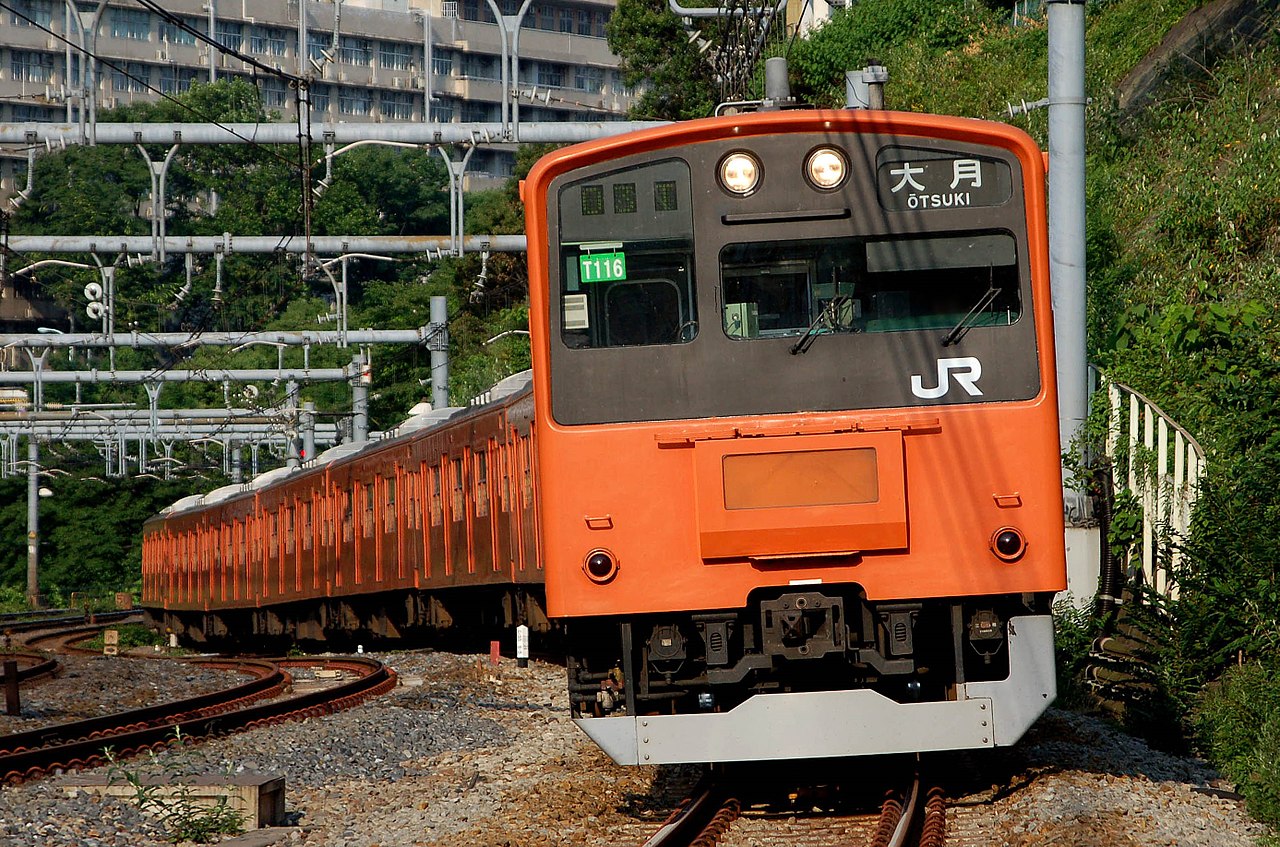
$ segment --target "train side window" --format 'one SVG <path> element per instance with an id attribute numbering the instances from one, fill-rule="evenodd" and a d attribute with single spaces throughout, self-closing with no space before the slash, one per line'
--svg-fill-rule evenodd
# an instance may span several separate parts
<path id="1" fill-rule="evenodd" d="M 451 512 L 454 521 L 463 521 L 465 514 L 465 501 L 464 486 L 465 482 L 463 461 L 461 457 L 452 459 L 452 493 Z"/>
<path id="2" fill-rule="evenodd" d="M 513 461 L 513 442 L 510 435 L 501 450 L 502 500 L 502 508 L 503 512 L 509 512 L 512 507 L 511 473 Z"/>
<path id="3" fill-rule="evenodd" d="M 532 475 L 532 453 L 530 440 L 526 438 L 521 440 L 522 464 L 522 505 L 526 509 L 531 508 L 533 496 Z"/>
<path id="4" fill-rule="evenodd" d="M 342 525 L 342 542 L 350 542 L 353 538 L 353 510 L 354 506 L 355 490 L 351 490 L 341 492 L 343 510 Z"/>
<path id="5" fill-rule="evenodd" d="M 432 526 L 439 526 L 442 522 L 443 513 L 441 482 L 441 473 L 439 468 L 432 466 L 427 469 L 430 481 L 430 522 Z"/>
<path id="6" fill-rule="evenodd" d="M 396 481 L 395 477 L 388 477 L 384 480 L 386 495 L 385 499 L 384 522 L 384 532 L 389 533 L 395 531 L 396 527 Z"/>
<path id="7" fill-rule="evenodd" d="M 362 537 L 370 537 L 373 535 L 375 519 L 375 484 L 373 480 L 362 486 L 364 493 L 364 501 L 362 515 Z"/>
<path id="8" fill-rule="evenodd" d="M 483 449 L 474 453 L 475 475 L 476 484 L 475 491 L 475 512 L 478 517 L 488 516 L 489 510 L 488 481 L 488 460 L 487 451 Z"/>
<path id="9" fill-rule="evenodd" d="M 313 507 L 312 502 L 309 500 L 303 502 L 302 550 L 312 550 Z"/>
<path id="10" fill-rule="evenodd" d="M 279 553 L 279 513 L 274 512 L 269 515 L 269 526 L 270 536 L 268 548 L 268 556 L 274 558 L 278 557 Z"/>

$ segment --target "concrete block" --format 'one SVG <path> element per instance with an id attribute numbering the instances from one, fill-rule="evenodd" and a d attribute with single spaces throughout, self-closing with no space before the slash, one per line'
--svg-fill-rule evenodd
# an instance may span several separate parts
<path id="1" fill-rule="evenodd" d="M 239 773 L 230 775 L 198 775 L 186 776 L 150 775 L 142 778 L 142 785 L 155 788 L 155 796 L 165 799 L 184 798 L 193 805 L 212 808 L 225 799 L 226 805 L 243 816 L 243 827 L 248 830 L 283 825 L 285 816 L 285 791 L 284 776 L 276 774 Z M 63 789 L 69 797 L 81 791 L 96 795 L 129 798 L 136 796 L 136 788 L 121 778 L 110 779 L 99 775 L 72 775 L 63 778 Z"/>

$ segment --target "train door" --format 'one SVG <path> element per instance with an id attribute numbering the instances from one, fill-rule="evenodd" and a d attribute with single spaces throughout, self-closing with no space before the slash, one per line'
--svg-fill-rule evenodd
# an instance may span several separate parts
<path id="1" fill-rule="evenodd" d="M 388 460 L 383 467 L 383 474 L 374 480 L 378 491 L 377 505 L 378 513 L 374 531 L 377 549 L 377 566 L 376 579 L 379 586 L 397 585 L 399 581 L 399 552 L 396 539 L 399 533 L 399 494 L 398 475 L 399 463 Z"/>
<path id="2" fill-rule="evenodd" d="M 355 484 L 348 473 L 344 473 L 339 484 L 335 489 L 335 506 L 337 510 L 337 518 L 335 552 L 336 557 L 335 588 L 342 589 L 337 593 L 345 593 L 353 590 L 357 582 L 356 562 L 355 497 L 359 492 L 355 490 Z"/>
<path id="3" fill-rule="evenodd" d="M 474 439 L 471 454 L 470 544 L 469 569 L 471 573 L 478 574 L 483 578 L 500 568 L 494 553 L 494 526 L 490 487 L 492 444 L 492 439 Z"/>
<path id="4" fill-rule="evenodd" d="M 493 497 L 495 532 L 495 565 L 508 574 L 513 572 L 516 546 L 516 524 L 511 501 L 511 483 L 513 434 L 506 426 L 505 415 L 503 419 L 504 430 L 501 440 L 494 445 L 494 492 Z"/>
<path id="5" fill-rule="evenodd" d="M 362 586 L 378 578 L 378 512 L 380 511 L 378 501 L 378 477 L 370 475 L 353 481 L 352 490 L 355 501 L 356 514 L 355 535 L 355 585 Z"/>
<path id="6" fill-rule="evenodd" d="M 400 531 L 396 533 L 399 553 L 399 574 L 402 584 L 417 586 L 422 567 L 424 545 L 423 526 L 423 464 L 414 453 L 406 459 L 405 465 L 401 470 L 401 486 L 403 490 Z"/>
<path id="7" fill-rule="evenodd" d="M 264 506 L 259 515 L 259 524 L 263 551 L 261 556 L 262 568 L 259 598 L 265 604 L 273 595 L 278 593 L 278 575 L 283 566 L 279 556 L 280 518 L 280 509 L 278 501 L 273 497 L 273 502 Z"/>
<path id="8" fill-rule="evenodd" d="M 427 480 L 429 526 L 427 536 L 427 547 L 424 558 L 424 575 L 428 584 L 438 583 L 449 570 L 447 543 L 445 491 L 449 469 L 448 457 L 437 454 L 432 461 L 428 462 L 425 469 Z"/>
<path id="9" fill-rule="evenodd" d="M 448 512 L 446 523 L 447 553 L 445 581 L 449 583 L 457 582 L 470 572 L 468 541 L 468 498 L 466 488 L 467 462 L 466 449 L 462 447 L 449 454 L 447 461 L 447 480 L 449 489 Z"/>
<path id="10" fill-rule="evenodd" d="M 514 499 L 518 509 L 519 558 L 517 576 L 523 581 L 535 580 L 539 578 L 540 565 L 536 548 L 536 528 L 537 524 L 534 470 L 534 455 L 532 439 L 532 429 L 527 433 L 518 435 L 515 452 L 518 463 L 515 485 Z"/>

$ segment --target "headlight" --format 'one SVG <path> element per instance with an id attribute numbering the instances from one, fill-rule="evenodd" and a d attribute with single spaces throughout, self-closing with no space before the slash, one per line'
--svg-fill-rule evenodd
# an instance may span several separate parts
<path id="1" fill-rule="evenodd" d="M 732 193 L 741 196 L 745 196 L 755 190 L 759 182 L 761 171 L 759 162 L 753 155 L 738 151 L 727 156 L 721 161 L 719 168 L 719 180 L 723 188 Z"/>
<path id="2" fill-rule="evenodd" d="M 806 175 L 811 184 L 818 188 L 828 190 L 833 189 L 842 184 L 846 177 L 848 171 L 847 160 L 842 152 L 834 148 L 824 147 L 816 150 L 809 154 L 806 161 Z"/>

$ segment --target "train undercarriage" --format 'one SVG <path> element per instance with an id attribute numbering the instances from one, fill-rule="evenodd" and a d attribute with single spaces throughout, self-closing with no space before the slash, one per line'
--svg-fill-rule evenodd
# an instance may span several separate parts
<path id="1" fill-rule="evenodd" d="M 506 587 L 456 589 L 444 592 L 399 591 L 290 602 L 259 607 L 210 610 L 182 610 L 146 609 L 147 622 L 163 632 L 174 633 L 182 644 L 204 648 L 229 646 L 282 650 L 294 644 L 324 644 L 336 650 L 393 639 L 448 635 L 450 639 L 490 638 L 499 632 L 523 624 L 536 634 L 550 631 L 541 585 L 520 588 Z"/>
<path id="2" fill-rule="evenodd" d="M 973 703 L 959 719 L 977 718 L 971 746 L 997 745 L 994 719 L 973 694 L 984 684 L 1020 685 L 1019 675 L 1033 674 L 1039 683 L 1031 688 L 1052 688 L 1053 658 L 1049 606 L 1052 595 L 1000 596 L 908 602 L 869 602 L 856 586 L 810 586 L 754 593 L 743 610 L 636 616 L 628 620 L 574 620 L 566 626 L 570 699 L 577 723 L 621 762 L 674 761 L 707 761 L 755 758 L 725 741 L 722 747 L 714 740 L 727 726 L 735 734 L 773 731 L 777 720 L 801 721 L 812 708 L 857 708 L 868 722 L 860 742 L 814 726 L 831 743 L 804 741 L 804 727 L 788 726 L 784 742 L 805 749 L 793 757 L 832 756 L 895 751 L 878 749 L 903 728 L 883 724 L 952 718 L 949 705 Z M 707 738 L 704 758 L 673 750 L 675 758 L 654 759 L 644 748 L 664 725 L 674 737 Z M 617 723 L 624 718 L 635 722 L 636 739 Z M 610 749 L 607 736 L 620 734 L 625 742 Z M 1035 693 L 1046 707 L 1053 690 Z M 820 712 L 821 724 L 832 724 L 833 714 Z M 766 757 L 788 758 L 786 751 L 771 750 Z M 1010 650 L 1022 624 L 1023 631 L 1017 651 Z M 904 749 L 929 749 L 903 740 Z"/>

